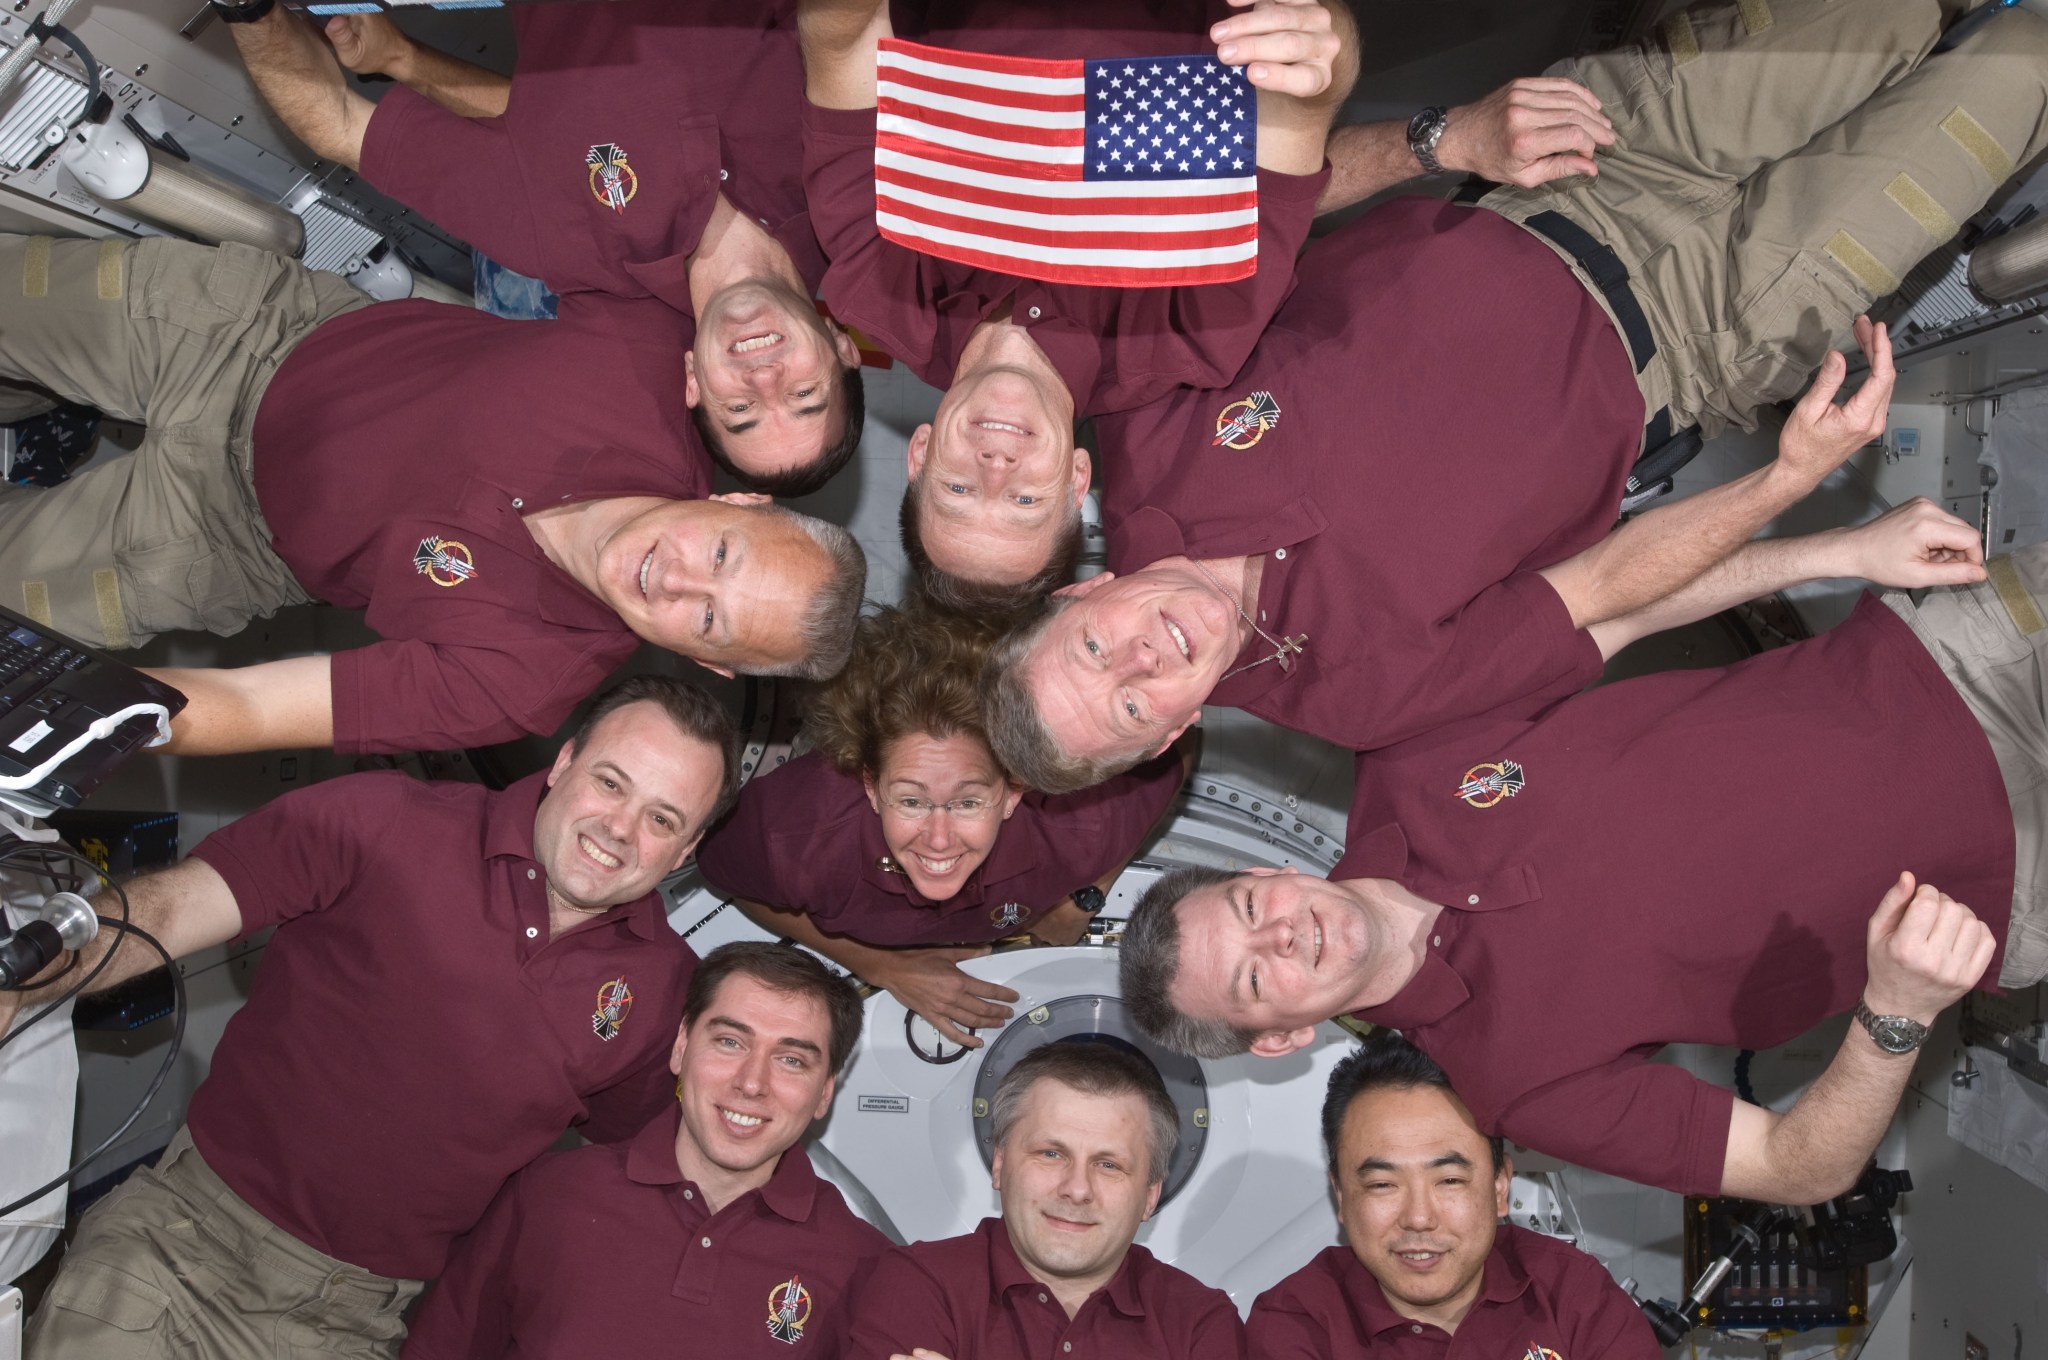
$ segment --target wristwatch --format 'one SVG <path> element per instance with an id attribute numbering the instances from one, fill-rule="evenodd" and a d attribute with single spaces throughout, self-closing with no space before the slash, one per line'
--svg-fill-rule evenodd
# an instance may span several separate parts
<path id="1" fill-rule="evenodd" d="M 215 14 L 222 22 L 234 24 L 253 23 L 263 18 L 274 8 L 275 0 L 242 0 L 238 3 L 231 0 L 209 0 Z"/>
<path id="2" fill-rule="evenodd" d="M 1102 890 L 1092 883 L 1072 891 L 1071 897 L 1079 910 L 1088 915 L 1092 916 L 1100 912 L 1106 904 L 1106 897 Z"/>
<path id="3" fill-rule="evenodd" d="M 1853 1014 L 1878 1046 L 1887 1053 L 1903 1054 L 1915 1051 L 1924 1043 L 1929 1031 L 1928 1025 L 1900 1016 L 1877 1015 L 1860 999 Z"/>
<path id="4" fill-rule="evenodd" d="M 1427 174 L 1433 175 L 1442 173 L 1444 168 L 1435 155 L 1436 148 L 1444 132 L 1447 120 L 1445 106 L 1429 106 L 1417 112 L 1411 119 L 1407 128 L 1407 142 L 1411 152 Z"/>

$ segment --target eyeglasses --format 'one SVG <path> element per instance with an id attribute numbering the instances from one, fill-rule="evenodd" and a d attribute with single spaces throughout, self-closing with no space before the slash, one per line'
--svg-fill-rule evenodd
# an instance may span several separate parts
<path id="1" fill-rule="evenodd" d="M 926 799 L 907 796 L 888 800 L 884 807 L 905 820 L 921 821 L 935 812 L 943 811 L 961 820 L 978 820 L 989 814 L 995 806 L 991 800 L 975 797 L 957 799 L 946 802 L 936 802 Z"/>

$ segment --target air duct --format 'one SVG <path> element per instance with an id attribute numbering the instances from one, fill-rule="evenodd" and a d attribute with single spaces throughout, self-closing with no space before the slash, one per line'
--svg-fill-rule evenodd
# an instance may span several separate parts
<path id="1" fill-rule="evenodd" d="M 120 122 L 109 122 L 74 127 L 61 155 L 63 165 L 89 193 L 130 216 L 214 244 L 239 242 L 296 258 L 305 245 L 302 220 L 282 206 L 159 150 Z"/>

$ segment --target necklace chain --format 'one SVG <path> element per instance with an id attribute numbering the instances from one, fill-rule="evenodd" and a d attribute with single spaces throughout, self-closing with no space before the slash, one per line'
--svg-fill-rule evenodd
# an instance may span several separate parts
<path id="1" fill-rule="evenodd" d="M 1278 662 L 1283 672 L 1290 672 L 1294 655 L 1304 654 L 1309 636 L 1305 633 L 1290 637 L 1284 634 L 1278 639 L 1266 632 L 1246 610 L 1243 605 L 1200 561 L 1190 558 L 1190 562 L 1213 585 L 1231 601 L 1239 616 L 1267 644 L 1275 648 L 1274 652 L 1235 668 L 1220 677 L 1219 684 L 1237 675 L 1271 662 Z"/>

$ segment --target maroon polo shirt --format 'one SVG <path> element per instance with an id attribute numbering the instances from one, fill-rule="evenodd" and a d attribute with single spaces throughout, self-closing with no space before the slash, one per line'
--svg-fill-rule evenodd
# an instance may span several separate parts
<path id="1" fill-rule="evenodd" d="M 830 262 L 822 289 L 836 317 L 859 330 L 928 384 L 950 388 L 961 350 L 976 325 L 1007 310 L 1013 323 L 1027 328 L 1065 383 L 1080 415 L 1126 409 L 1183 385 L 1218 386 L 1234 374 L 1293 285 L 1293 261 L 1307 234 L 1328 169 L 1303 177 L 1259 171 L 1259 258 L 1253 277 L 1232 283 L 1173 288 L 1114 288 L 1042 283 L 925 255 L 881 238 L 874 219 L 876 110 L 827 110 L 805 103 L 802 115 L 805 184 L 816 234 Z M 939 46 L 1034 58 L 1177 54 L 1212 49 L 1206 26 L 1231 11 L 1203 0 L 1105 0 L 996 8 L 967 1 L 939 2 L 904 24 L 901 35 Z"/>
<path id="2" fill-rule="evenodd" d="M 935 902 L 923 896 L 893 861 L 860 777 L 842 774 L 815 751 L 753 779 L 743 788 L 737 810 L 702 844 L 697 868 L 721 893 L 807 914 L 826 932 L 877 946 L 977 944 L 1019 933 L 1075 890 L 1127 862 L 1181 788 L 1183 773 L 1178 754 L 1169 753 L 1086 791 L 1060 797 L 1028 792 L 1001 828 L 988 856 L 954 897 Z"/>
<path id="3" fill-rule="evenodd" d="M 1766 1050 L 1854 1007 L 1866 983 L 1866 921 L 1903 869 L 1968 904 L 2002 941 L 2009 916 L 2014 866 L 2013 826 L 2000 775 L 1980 727 L 1923 647 L 1890 609 L 1867 597 L 1848 621 L 1824 635 L 1723 668 L 1663 673 L 1594 689 L 1532 715 L 1494 715 L 1359 759 L 1345 855 L 1332 879 L 1388 878 L 1443 906 L 1418 974 L 1388 1003 L 1358 1014 L 1401 1031 L 1442 1065 L 1481 1128 L 1581 1165 L 1685 1193 L 1718 1192 L 1734 1095 L 1651 1057 L 1665 1044 L 1687 1042 Z M 1522 786 L 1509 797 L 1466 784 L 1502 774 L 1515 764 Z"/>
<path id="4" fill-rule="evenodd" d="M 1307 636 L 1306 651 L 1286 673 L 1270 662 L 1222 682 L 1209 699 L 1355 750 L 1379 747 L 1530 694 L 1560 697 L 1598 678 L 1602 658 L 1537 570 L 1583 551 L 1610 530 L 1642 432 L 1642 403 L 1625 349 L 1598 303 L 1544 243 L 1499 216 L 1430 199 L 1402 199 L 1377 209 L 1309 247 L 1297 270 L 1301 282 L 1230 386 L 1185 392 L 1097 422 L 1111 569 L 1128 573 L 1177 552 L 1200 558 L 1266 554 L 1258 608 L 1267 633 Z M 1255 393 L 1269 394 L 1280 415 L 1262 434 L 1254 424 L 1218 444 L 1218 423 L 1244 416 Z M 1255 637 L 1230 670 L 1272 653 L 1272 646 Z"/>
<path id="5" fill-rule="evenodd" d="M 552 731 L 640 642 L 607 606 L 546 559 L 520 516 L 565 501 L 635 495 L 696 499 L 709 493 L 708 466 L 695 448 L 681 392 L 689 321 L 663 304 L 586 294 L 563 298 L 556 321 L 544 324 L 502 319 L 464 307 L 416 299 L 378 304 L 326 321 L 291 350 L 261 400 L 254 427 L 254 485 L 276 551 L 310 595 L 361 611 L 385 641 L 334 656 L 332 682 L 336 750 L 345 752 L 453 749 Z"/>
<path id="6" fill-rule="evenodd" d="M 418 1279 L 439 1274 L 453 1238 L 473 1226 L 508 1177 L 548 1148 L 575 1120 L 594 1138 L 627 1138 L 673 1096 L 667 1061 L 695 956 L 667 924 L 658 895 L 652 893 L 550 938 L 545 872 L 533 859 L 533 819 L 545 782 L 538 774 L 501 792 L 380 772 L 341 777 L 283 795 L 208 837 L 191 851 L 223 876 L 240 910 L 244 934 L 277 924 L 245 1004 L 229 1022 L 187 1116 L 196 1147 L 233 1191 L 300 1242 L 381 1275 Z"/>
<path id="7" fill-rule="evenodd" d="M 674 1155 L 681 1111 L 672 1101 L 630 1143 L 588 1147 L 545 1156 L 510 1180 L 476 1228 L 456 1248 L 446 1273 L 420 1306 L 402 1353 L 410 1360 L 577 1360 L 686 1354 L 767 1360 L 840 1355 L 859 1279 L 890 1244 L 881 1232 L 855 1216 L 836 1188 L 818 1177 L 800 1146 L 785 1151 L 769 1180 L 711 1215 Z"/>
<path id="8" fill-rule="evenodd" d="M 1028 1273 L 1014 1251 L 1002 1219 L 992 1216 L 966 1236 L 894 1248 L 874 1267 L 855 1312 L 848 1354 L 861 1360 L 880 1360 L 921 1347 L 949 1357 L 977 1360 L 1244 1360 L 1244 1329 L 1228 1296 L 1133 1245 L 1111 1282 L 1089 1297 L 1071 1320 L 1052 1293 Z"/>
<path id="9" fill-rule="evenodd" d="M 365 132 L 361 172 L 371 183 L 519 272 L 542 278 L 558 293 L 595 291 L 628 298 L 656 297 L 693 316 L 686 269 L 720 194 L 775 235 L 813 290 L 825 267 L 805 214 L 798 126 L 803 86 L 793 0 L 739 7 L 726 0 L 610 0 L 600 3 L 516 7 L 513 13 L 519 52 L 506 112 L 497 118 L 465 119 L 400 86 L 380 101 Z"/>
<path id="10" fill-rule="evenodd" d="M 1596 1259 L 1571 1245 L 1510 1225 L 1501 1225 L 1484 1265 L 1480 1297 L 1452 1335 L 1431 1324 L 1416 1322 L 1391 1308 L 1378 1282 L 1348 1246 L 1332 1246 L 1257 1298 L 1246 1324 L 1250 1352 L 1261 1360 L 1356 1360 L 1368 1356 L 1397 1360 L 1484 1360 L 1554 1354 L 1562 1360 L 1660 1360 L 1664 1353 L 1642 1312 Z"/>

